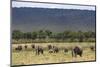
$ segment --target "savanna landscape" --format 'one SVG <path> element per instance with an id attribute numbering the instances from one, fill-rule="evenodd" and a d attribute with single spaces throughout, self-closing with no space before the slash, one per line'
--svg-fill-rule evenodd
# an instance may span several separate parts
<path id="1" fill-rule="evenodd" d="M 19 51 L 14 51 L 13 49 L 12 56 L 12 62 L 13 60 L 12 64 L 15 65 L 24 65 L 35 64 L 39 64 L 54 63 L 58 63 L 69 62 L 73 62 L 88 61 L 95 61 L 95 57 L 96 59 L 95 55 L 95 51 L 92 51 L 90 48 L 91 44 L 93 46 L 94 45 L 95 47 L 95 43 L 77 43 L 80 44 L 83 48 L 84 46 L 84 52 L 82 57 L 78 56 L 76 57 L 72 57 L 72 54 L 70 48 L 69 50 L 71 44 L 71 46 L 76 46 L 73 44 L 78 44 L 76 43 L 62 43 L 58 44 L 58 47 L 60 47 L 60 48 L 64 46 L 65 47 L 69 49 L 68 52 L 64 52 L 63 50 L 60 50 L 59 53 L 49 53 L 49 51 L 47 50 L 44 51 L 44 54 L 36 55 L 35 50 L 32 50 L 31 46 L 30 48 L 31 44 L 25 44 L 29 46 L 26 51 L 24 47 L 23 50 Z M 43 47 L 47 46 L 49 43 L 42 43 L 44 44 Z M 57 44 L 58 43 L 51 43 L 53 44 Z M 25 45 L 21 44 L 19 45 L 23 45 L 23 46 Z M 38 44 L 42 45 L 39 43 L 38 43 Z"/>
<path id="2" fill-rule="evenodd" d="M 63 63 L 81 62 L 92 61 L 96 61 L 96 33 L 95 29 L 96 21 L 96 15 L 95 6 L 91 6 L 69 5 L 53 4 L 37 3 L 32 3 L 12 1 L 12 18 L 11 41 L 11 65 L 14 66 L 28 65 L 43 64 Z M 69 7 L 70 6 L 72 7 Z"/>
<path id="3" fill-rule="evenodd" d="M 27 34 L 28 35 L 23 36 L 22 35 L 26 33 L 19 32 L 18 30 L 16 31 L 14 31 L 13 34 L 14 37 L 12 43 L 13 43 L 12 46 L 12 64 L 15 65 L 22 65 L 37 64 L 41 64 L 56 63 L 70 62 L 74 62 L 89 61 L 94 61 L 96 60 L 95 51 L 96 44 L 95 41 L 95 33 L 91 32 L 91 35 L 88 36 L 88 35 L 89 34 L 85 35 L 86 31 L 85 33 L 79 31 L 78 33 L 77 31 L 77 35 L 78 36 L 74 37 L 75 35 L 73 34 L 71 35 L 72 32 L 69 33 L 71 36 L 72 37 L 66 36 L 68 37 L 62 36 L 59 35 L 59 39 L 58 37 L 50 38 L 51 34 L 52 35 L 50 31 L 47 31 L 49 32 L 48 34 L 50 35 L 45 35 L 45 36 L 43 35 L 43 30 L 41 35 L 40 36 L 39 34 L 40 38 L 38 38 L 35 36 L 33 37 L 36 37 L 36 38 L 33 39 L 29 37 L 32 37 L 32 35 L 34 35 L 34 33 L 32 34 Z M 84 50 L 83 51 L 82 56 L 78 55 L 77 57 L 73 56 L 72 55 L 73 48 L 75 48 L 75 46 L 81 47 L 80 49 Z M 37 47 L 37 46 L 41 48 L 42 48 L 42 50 L 40 50 L 39 54 L 35 54 L 37 53 L 37 49 L 39 52 L 39 48 L 38 50 Z M 54 48 L 56 47 L 57 49 L 55 50 Z M 43 54 L 41 51 L 43 50 Z M 44 33 L 48 33 L 46 32 L 44 32 Z M 68 31 L 67 34 L 68 35 Z M 74 33 L 76 33 L 75 31 Z M 26 38 L 24 37 L 26 36 Z M 43 36 L 44 36 L 43 38 L 42 36 Z M 89 37 L 86 37 L 87 36 Z M 20 40 L 19 38 L 20 37 Z M 21 37 L 22 36 L 22 38 Z"/>

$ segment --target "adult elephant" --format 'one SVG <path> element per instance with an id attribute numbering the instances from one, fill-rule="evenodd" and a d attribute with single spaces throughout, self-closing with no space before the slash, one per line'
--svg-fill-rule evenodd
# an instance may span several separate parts
<path id="1" fill-rule="evenodd" d="M 48 45 L 48 50 L 52 49 L 52 45 Z"/>
<path id="2" fill-rule="evenodd" d="M 81 58 L 82 57 L 83 51 L 83 49 L 78 46 L 75 46 L 72 50 L 72 57 L 77 57 L 78 54 Z"/>
<path id="3" fill-rule="evenodd" d="M 42 46 L 38 46 L 34 49 L 36 49 L 36 55 L 39 55 L 44 53 L 44 50 Z"/>
<path id="4" fill-rule="evenodd" d="M 22 50 L 22 46 L 21 45 L 17 47 L 14 49 L 20 51 Z"/>
<path id="5" fill-rule="evenodd" d="M 59 48 L 55 46 L 53 46 L 53 49 L 54 53 L 58 53 L 59 52 Z"/>
<path id="6" fill-rule="evenodd" d="M 59 48 L 57 46 L 53 46 L 51 47 L 53 48 L 49 49 L 49 53 L 58 53 L 59 52 Z"/>

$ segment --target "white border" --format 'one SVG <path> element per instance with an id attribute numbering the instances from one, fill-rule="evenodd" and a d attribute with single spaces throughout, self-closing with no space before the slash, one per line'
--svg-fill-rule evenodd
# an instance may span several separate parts
<path id="1" fill-rule="evenodd" d="M 0 27 L 0 67 L 11 67 L 9 66 L 10 62 L 10 0 L 0 0 L 0 24 L 1 22 Z M 100 61 L 100 0 L 33 0 L 35 1 L 50 2 L 62 3 L 77 4 L 81 4 L 92 5 L 96 5 L 97 7 L 97 61 L 95 62 L 91 62 L 79 63 L 75 63 L 61 64 L 46 65 L 32 66 L 29 67 L 99 67 Z M 24 67 L 28 67 L 30 66 L 26 66 Z"/>

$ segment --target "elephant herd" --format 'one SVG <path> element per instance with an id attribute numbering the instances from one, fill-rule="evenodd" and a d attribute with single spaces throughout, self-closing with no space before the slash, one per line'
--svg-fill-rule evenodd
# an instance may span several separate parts
<path id="1" fill-rule="evenodd" d="M 64 53 L 67 53 L 70 49 L 71 51 L 72 57 L 77 57 L 78 54 L 81 58 L 83 54 L 83 49 L 82 48 L 78 46 L 74 46 L 73 48 L 69 49 L 65 47 L 61 48 L 58 47 L 53 45 L 47 45 L 46 49 L 42 46 L 37 46 L 33 44 L 32 46 L 31 44 L 31 48 L 34 50 L 35 50 L 36 55 L 41 55 L 39 54 L 43 55 L 45 50 L 49 51 L 47 52 L 51 54 L 52 53 L 59 53 L 61 49 L 62 50 L 63 50 Z M 24 49 L 22 47 L 24 46 L 19 45 L 21 46 L 17 46 L 15 49 L 16 51 L 20 51 Z M 93 51 L 95 51 L 95 47 L 94 46 L 90 46 L 90 50 Z M 28 49 L 28 45 L 26 45 L 24 47 L 26 51 Z"/>

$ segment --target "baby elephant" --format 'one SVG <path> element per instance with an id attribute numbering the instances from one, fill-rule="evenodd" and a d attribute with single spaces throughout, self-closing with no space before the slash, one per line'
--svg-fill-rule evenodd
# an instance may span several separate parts
<path id="1" fill-rule="evenodd" d="M 29 47 L 26 45 L 23 47 L 26 49 Z"/>
<path id="2" fill-rule="evenodd" d="M 95 46 L 90 46 L 91 51 L 95 51 Z"/>
<path id="3" fill-rule="evenodd" d="M 83 52 L 82 48 L 81 48 L 77 46 L 75 46 L 72 50 L 72 57 L 77 57 L 78 54 L 80 57 L 82 57 Z"/>
<path id="4" fill-rule="evenodd" d="M 35 45 L 33 44 L 31 46 L 33 50 L 35 47 Z"/>
<path id="5" fill-rule="evenodd" d="M 68 49 L 66 48 L 64 48 L 64 53 L 67 53 L 68 51 Z"/>

